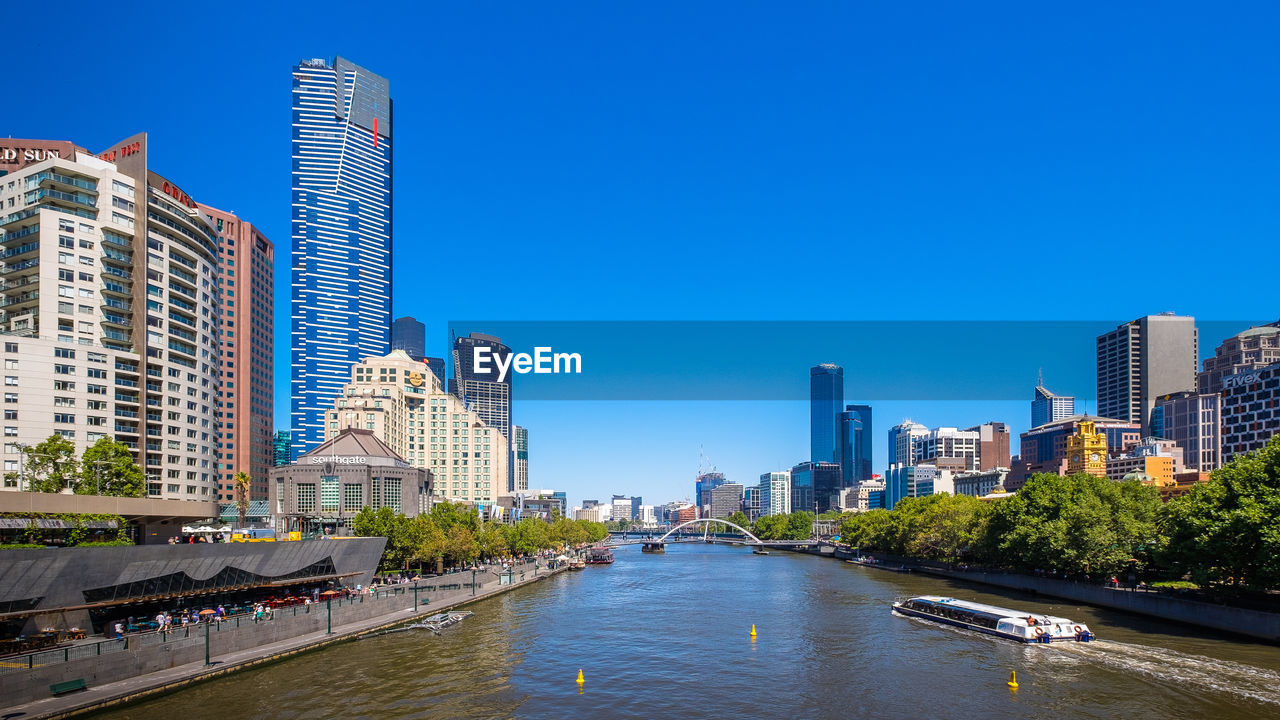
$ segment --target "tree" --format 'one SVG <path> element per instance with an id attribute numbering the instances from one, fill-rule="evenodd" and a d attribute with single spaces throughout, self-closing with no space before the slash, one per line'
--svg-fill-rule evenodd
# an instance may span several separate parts
<path id="1" fill-rule="evenodd" d="M 1276 435 L 1260 450 L 1237 457 L 1212 473 L 1209 483 L 1196 486 L 1187 494 L 1168 502 L 1160 524 L 1168 536 L 1167 550 L 1162 556 L 1163 563 L 1190 574 L 1193 580 L 1202 584 L 1216 583 L 1262 590 L 1280 587 L 1280 435 Z"/>
<path id="2" fill-rule="evenodd" d="M 144 497 L 146 492 L 145 474 L 134 460 L 132 452 L 127 446 L 108 437 L 103 437 L 86 449 L 81 459 L 79 477 L 74 489 L 77 494 L 95 494 L 131 497 Z"/>
<path id="3" fill-rule="evenodd" d="M 1159 532 L 1156 522 L 1161 506 L 1157 491 L 1136 481 L 1118 482 L 1083 474 L 1064 477 L 1048 474 L 1036 474 L 1014 496 L 998 503 L 992 511 L 986 545 L 992 559 L 1003 564 L 1024 569 L 1059 569 L 1074 574 L 1091 573 L 1100 576 L 1118 573 L 1131 565 L 1141 568 L 1149 563 L 1159 544 Z"/>
<path id="4" fill-rule="evenodd" d="M 418 563 L 429 562 L 433 564 L 435 572 L 439 573 L 443 572 L 443 563 L 447 550 L 447 536 L 431 513 L 416 516 L 404 525 L 405 544 L 410 550 L 409 560 Z"/>
<path id="5" fill-rule="evenodd" d="M 745 529 L 750 529 L 750 522 L 746 514 L 740 510 L 734 512 L 725 519 L 729 522 L 733 523 Z"/>
<path id="6" fill-rule="evenodd" d="M 478 545 L 475 533 L 464 524 L 459 523 L 450 528 L 446 534 L 445 543 L 445 555 L 451 565 L 457 567 L 470 565 L 476 560 L 478 553 Z"/>
<path id="7" fill-rule="evenodd" d="M 792 540 L 806 540 L 811 538 L 813 534 L 814 519 L 815 517 L 814 513 L 807 511 L 796 511 L 787 516 L 787 526 L 785 532 L 785 539 Z"/>
<path id="8" fill-rule="evenodd" d="M 506 556 L 509 552 L 505 533 L 500 525 L 492 521 L 483 522 L 476 536 L 478 553 L 481 558 L 491 559 Z"/>
<path id="9" fill-rule="evenodd" d="M 250 499 L 249 500 L 250 492 L 251 476 L 246 472 L 240 471 L 235 474 L 233 481 L 234 485 L 234 496 L 239 518 L 239 527 L 244 527 L 246 524 L 246 515 L 249 507 Z"/>
<path id="10" fill-rule="evenodd" d="M 45 440 L 27 449 L 24 471 L 30 490 L 37 492 L 56 493 L 71 486 L 79 474 L 80 465 L 75 456 L 75 448 L 73 443 L 60 435 L 54 434 Z"/>

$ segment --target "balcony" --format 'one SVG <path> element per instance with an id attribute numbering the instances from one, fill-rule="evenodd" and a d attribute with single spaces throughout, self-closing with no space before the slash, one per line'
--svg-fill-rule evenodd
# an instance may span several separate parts
<path id="1" fill-rule="evenodd" d="M 118 402 L 129 403 L 127 404 L 137 405 L 139 401 L 137 394 L 124 393 L 117 391 L 115 394 L 115 400 Z"/>
<path id="2" fill-rule="evenodd" d="M 0 308 L 16 308 L 23 305 L 37 303 L 39 296 L 39 289 L 34 289 L 23 292 L 6 296 L 0 299 Z M 14 311 L 9 310 L 10 314 Z"/>
<path id="3" fill-rule="evenodd" d="M 140 384 L 136 381 L 123 378 L 117 376 L 115 383 L 117 387 L 123 387 L 138 388 Z"/>
<path id="4" fill-rule="evenodd" d="M 105 275 L 110 275 L 127 280 L 132 280 L 132 272 L 111 266 L 104 266 L 101 272 Z"/>
<path id="5" fill-rule="evenodd" d="M 104 298 L 100 304 L 104 308 L 111 308 L 126 312 L 131 311 L 132 303 L 112 298 Z"/>
<path id="6" fill-rule="evenodd" d="M 104 312 L 103 315 L 105 325 L 110 325 L 118 327 L 127 328 L 131 328 L 131 323 L 129 319 L 123 316 L 114 313 Z"/>
<path id="7" fill-rule="evenodd" d="M 38 251 L 40 246 L 39 241 L 32 241 L 6 250 L 0 253 L 0 260 L 7 260 Z"/>
<path id="8" fill-rule="evenodd" d="M 28 226 L 17 230 L 4 233 L 3 237 L 0 241 L 6 244 L 26 237 L 38 234 L 41 226 L 37 225 Z"/>
<path id="9" fill-rule="evenodd" d="M 129 373 L 135 375 L 139 373 L 139 369 L 137 365 L 120 362 L 116 362 L 114 366 L 117 371 Z"/>
<path id="10" fill-rule="evenodd" d="M 49 200 L 67 203 L 77 206 L 87 207 L 97 210 L 97 197 L 84 192 L 76 192 L 72 193 L 51 189 L 42 189 L 27 194 L 27 202 Z"/>
<path id="11" fill-rule="evenodd" d="M 111 261 L 128 267 L 132 267 L 132 254 L 119 251 L 103 246 L 103 255 L 104 261 Z"/>
<path id="12" fill-rule="evenodd" d="M 138 434 L 138 430 L 136 424 L 128 424 L 117 422 L 115 425 L 115 433 L 124 433 L 136 435 Z"/>
<path id="13" fill-rule="evenodd" d="M 135 418 L 139 418 L 139 413 L 136 411 L 127 410 L 122 408 L 116 408 L 114 413 L 116 417 Z"/>
<path id="14" fill-rule="evenodd" d="M 104 244 L 109 244 L 127 248 L 132 248 L 132 239 L 112 230 L 102 229 L 102 236 Z"/>
<path id="15" fill-rule="evenodd" d="M 70 189 L 87 191 L 97 195 L 97 182 L 94 180 L 69 176 L 53 171 L 44 171 L 28 178 L 26 188 L 31 189 L 39 185 L 44 187 L 63 186 Z"/>
<path id="16" fill-rule="evenodd" d="M 104 281 L 102 289 L 105 292 L 132 298 L 132 294 L 130 289 L 121 283 L 110 281 Z"/>

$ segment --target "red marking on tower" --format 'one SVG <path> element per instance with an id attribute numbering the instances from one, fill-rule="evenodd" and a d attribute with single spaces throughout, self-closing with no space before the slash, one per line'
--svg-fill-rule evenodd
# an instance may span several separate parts
<path id="1" fill-rule="evenodd" d="M 375 116 L 373 127 L 373 143 L 375 150 L 378 145 L 378 132 L 377 130 L 378 120 Z"/>

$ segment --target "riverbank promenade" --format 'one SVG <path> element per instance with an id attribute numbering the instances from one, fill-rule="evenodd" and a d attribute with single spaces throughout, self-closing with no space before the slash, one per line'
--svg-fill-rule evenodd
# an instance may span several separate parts
<path id="1" fill-rule="evenodd" d="M 30 720 L 69 717 L 178 688 L 249 667 L 378 632 L 542 580 L 567 568 L 548 569 L 533 561 L 513 565 L 509 570 L 465 571 L 404 584 L 382 587 L 366 594 L 278 610 L 270 620 L 202 624 L 163 636 L 155 632 L 150 642 L 136 640 L 112 652 L 58 662 L 45 661 L 28 668 L 15 657 L 0 665 L 0 697 L 4 698 L 0 714 Z M 83 679 L 86 689 L 51 697 L 53 686 Z"/>

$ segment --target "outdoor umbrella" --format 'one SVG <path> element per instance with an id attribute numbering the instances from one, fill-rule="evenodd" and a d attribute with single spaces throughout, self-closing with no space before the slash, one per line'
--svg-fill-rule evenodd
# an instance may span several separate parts
<path id="1" fill-rule="evenodd" d="M 213 614 L 216 612 L 214 610 L 210 609 L 206 609 L 199 611 L 198 615 L 202 615 Z"/>

